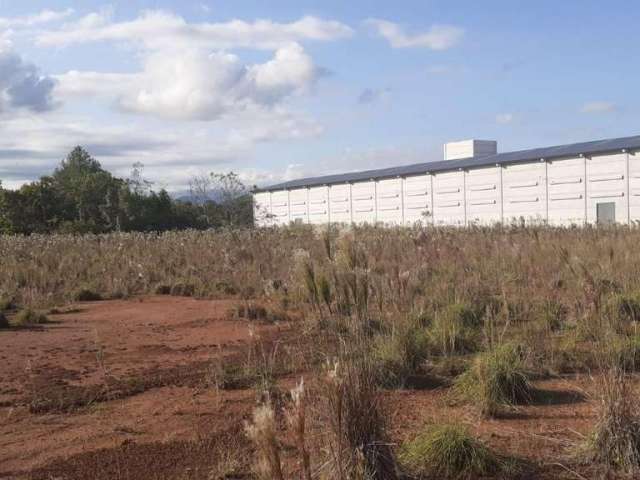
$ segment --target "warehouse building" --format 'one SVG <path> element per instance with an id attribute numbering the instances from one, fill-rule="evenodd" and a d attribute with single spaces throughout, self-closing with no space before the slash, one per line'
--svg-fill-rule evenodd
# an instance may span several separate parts
<path id="1" fill-rule="evenodd" d="M 393 225 L 409 225 L 419 222 L 423 224 L 461 226 L 519 222 L 557 225 L 561 226 L 616 223 L 627 224 L 640 221 L 640 136 L 634 136 L 497 154 L 497 143 L 493 141 L 471 140 L 445 144 L 443 160 L 390 168 L 293 180 L 254 191 L 255 220 L 257 225 L 284 225 L 294 222 L 315 224 L 338 223 L 375 223 Z"/>

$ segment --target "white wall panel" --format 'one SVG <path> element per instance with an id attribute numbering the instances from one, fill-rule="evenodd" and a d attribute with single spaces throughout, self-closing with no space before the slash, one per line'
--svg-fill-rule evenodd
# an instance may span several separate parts
<path id="1" fill-rule="evenodd" d="M 368 181 L 366 182 L 356 182 L 352 184 L 352 208 L 353 210 L 352 219 L 354 223 L 376 223 L 376 183 L 373 181 Z"/>
<path id="2" fill-rule="evenodd" d="M 548 193 L 548 224 L 559 226 L 583 225 L 585 221 L 586 192 L 585 173 L 585 158 L 576 158 L 547 161 Z"/>
<path id="3" fill-rule="evenodd" d="M 299 189 L 293 189 L 289 191 L 289 209 L 290 215 L 289 217 L 291 222 L 297 222 L 308 223 L 308 188 L 301 188 Z"/>
<path id="4" fill-rule="evenodd" d="M 493 166 L 481 168 L 471 169 L 466 173 L 465 186 L 466 184 L 467 220 L 468 225 L 492 225 L 501 221 L 501 214 L 500 171 L 499 167 Z"/>
<path id="5" fill-rule="evenodd" d="M 546 167 L 544 162 L 538 161 L 534 162 L 502 166 L 503 204 L 503 223 L 519 222 L 522 218 L 526 223 L 540 223 L 546 221 Z"/>
<path id="6" fill-rule="evenodd" d="M 287 225 L 289 222 L 289 192 L 285 190 L 283 191 L 275 191 L 271 193 L 271 211 L 273 222 L 278 225 Z"/>
<path id="7" fill-rule="evenodd" d="M 404 216 L 405 224 L 410 225 L 419 222 L 422 224 L 429 224 L 432 220 L 432 205 L 431 198 L 432 194 L 431 181 L 431 175 L 425 174 L 426 175 L 411 176 L 404 179 L 403 193 L 404 197 Z"/>
<path id="8" fill-rule="evenodd" d="M 611 202 L 615 204 L 615 221 L 619 223 L 627 223 L 628 210 L 626 190 L 627 186 L 626 171 L 626 154 L 620 154 L 596 156 L 586 159 L 587 181 L 587 222 L 596 223 L 596 212 L 598 203 L 607 203 Z"/>
<path id="9" fill-rule="evenodd" d="M 351 188 L 351 184 L 337 184 L 329 187 L 329 197 L 330 218 L 332 223 L 351 223 L 351 198 L 350 194 Z"/>
<path id="10" fill-rule="evenodd" d="M 265 226 L 269 224 L 270 216 L 270 192 L 260 192 L 253 195 L 254 207 L 254 221 L 257 226 Z"/>
<path id="11" fill-rule="evenodd" d="M 630 213 L 630 218 L 632 222 L 640 222 L 640 152 L 637 152 L 628 154 L 629 170 L 629 191 Z"/>
<path id="12" fill-rule="evenodd" d="M 329 222 L 329 187 L 325 186 L 318 187 L 310 187 L 308 196 L 309 202 L 308 206 L 309 214 L 309 223 L 314 224 L 323 224 Z"/>
<path id="13" fill-rule="evenodd" d="M 439 225 L 446 225 L 465 226 L 465 211 L 464 176 L 464 172 L 460 171 L 450 172 L 436 173 L 433 177 L 433 204 L 434 224 Z"/>
<path id="14" fill-rule="evenodd" d="M 401 177 L 400 178 L 384 179 L 378 181 L 376 190 L 377 194 L 377 222 L 392 225 L 402 225 L 403 215 L 402 202 L 403 204 L 402 191 L 403 186 Z"/>

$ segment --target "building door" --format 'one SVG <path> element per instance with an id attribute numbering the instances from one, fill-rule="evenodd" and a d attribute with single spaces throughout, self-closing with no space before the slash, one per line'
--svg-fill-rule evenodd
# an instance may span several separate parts
<path id="1" fill-rule="evenodd" d="M 615 223 L 615 202 L 608 202 L 604 203 L 597 203 L 596 206 L 597 224 L 602 225 L 610 225 Z"/>

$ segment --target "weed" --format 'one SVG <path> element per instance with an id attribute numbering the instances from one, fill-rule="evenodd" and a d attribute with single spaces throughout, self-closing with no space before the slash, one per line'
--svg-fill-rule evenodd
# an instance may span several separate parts
<path id="1" fill-rule="evenodd" d="M 270 403 L 266 403 L 256 408 L 253 413 L 252 423 L 246 424 L 246 431 L 248 436 L 255 444 L 258 455 L 258 460 L 255 466 L 256 472 L 259 478 L 266 480 L 283 480 L 283 476 L 280 455 L 280 447 L 276 435 L 277 430 L 274 410 Z"/>

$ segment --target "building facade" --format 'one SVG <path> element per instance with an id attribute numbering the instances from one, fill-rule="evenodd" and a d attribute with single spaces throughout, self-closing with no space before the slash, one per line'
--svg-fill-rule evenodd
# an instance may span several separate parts
<path id="1" fill-rule="evenodd" d="M 447 144 L 444 149 L 444 160 L 392 168 L 296 180 L 256 190 L 254 194 L 254 216 L 257 226 L 284 225 L 294 222 L 314 224 L 339 223 L 364 223 L 394 225 L 411 225 L 419 221 L 424 225 L 468 226 L 518 222 L 563 226 L 608 223 L 629 224 L 640 220 L 640 136 L 635 136 L 497 154 L 496 142 L 472 140 Z"/>

